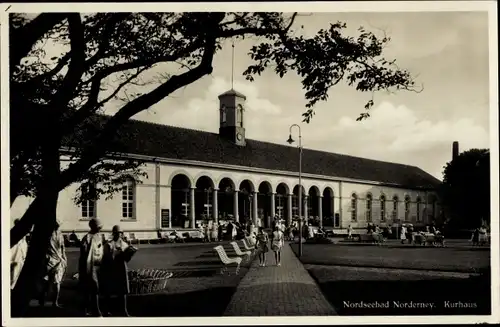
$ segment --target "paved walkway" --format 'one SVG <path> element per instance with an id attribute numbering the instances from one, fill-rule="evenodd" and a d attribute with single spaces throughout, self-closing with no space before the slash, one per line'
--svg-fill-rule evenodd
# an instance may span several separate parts
<path id="1" fill-rule="evenodd" d="M 259 267 L 258 257 L 254 260 L 250 269 L 240 283 L 225 312 L 224 316 L 274 316 L 337 315 L 333 308 L 323 295 L 318 286 L 292 251 L 287 242 L 282 251 L 282 260 L 280 268 L 276 266 L 274 260 L 274 253 L 270 251 L 267 256 L 267 267 Z"/>

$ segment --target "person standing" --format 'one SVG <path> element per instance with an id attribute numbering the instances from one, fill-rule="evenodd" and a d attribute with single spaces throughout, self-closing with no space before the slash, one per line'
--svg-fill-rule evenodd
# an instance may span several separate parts
<path id="1" fill-rule="evenodd" d="M 348 240 L 352 240 L 352 235 L 353 229 L 351 225 L 349 225 L 347 230 L 348 234 Z"/>
<path id="2" fill-rule="evenodd" d="M 23 237 L 15 246 L 11 248 L 11 258 L 10 269 L 11 275 L 10 273 L 11 279 L 11 290 L 14 289 L 21 272 L 24 265 L 28 249 L 28 243 L 26 237 Z M 19 222 L 19 219 L 14 219 L 14 226 Z"/>
<path id="3" fill-rule="evenodd" d="M 67 267 L 67 259 L 65 249 L 64 238 L 62 232 L 61 232 L 59 223 L 57 223 L 50 239 L 46 262 L 46 269 L 42 281 L 42 288 L 39 303 L 40 306 L 44 306 L 46 297 L 50 291 L 51 287 L 54 291 L 54 296 L 53 307 L 60 307 L 59 302 L 60 288 L 63 277 Z"/>
<path id="4" fill-rule="evenodd" d="M 212 225 L 211 232 L 211 236 L 212 240 L 216 241 L 217 243 L 218 239 L 218 223 L 214 221 Z"/>
<path id="5" fill-rule="evenodd" d="M 258 249 L 259 255 L 259 264 L 263 268 L 266 264 L 266 254 L 269 250 L 268 244 L 269 240 L 269 238 L 268 234 L 264 231 L 263 227 L 259 227 L 259 231 L 257 236 L 256 245 L 256 249 Z"/>
<path id="6" fill-rule="evenodd" d="M 127 262 L 129 262 L 136 250 L 135 248 L 124 241 L 122 237 L 122 231 L 119 225 L 115 225 L 112 229 L 112 239 L 104 245 L 104 250 L 101 270 L 102 290 L 105 297 L 108 311 L 107 310 L 107 315 L 111 315 L 109 308 L 111 307 L 112 299 L 110 298 L 115 297 L 119 302 L 121 298 L 122 312 L 125 317 L 129 317 L 127 306 L 127 296 L 130 291 L 128 275 L 128 269 Z"/>
<path id="7" fill-rule="evenodd" d="M 218 230 L 218 240 L 221 241 L 223 240 L 223 224 L 221 223 L 219 223 Z"/>
<path id="8" fill-rule="evenodd" d="M 282 231 L 280 230 L 279 226 L 276 226 L 275 229 L 272 234 L 271 248 L 274 252 L 276 264 L 277 266 L 281 266 L 281 250 L 284 244 L 284 235 Z"/>
<path id="9" fill-rule="evenodd" d="M 102 260 L 104 247 L 102 238 L 99 234 L 102 228 L 102 224 L 99 219 L 93 217 L 89 222 L 90 231 L 82 238 L 80 248 L 79 271 L 79 281 L 81 290 L 84 300 L 84 308 L 86 316 L 93 315 L 102 317 L 99 302 L 99 279 L 100 267 Z"/>
<path id="10" fill-rule="evenodd" d="M 406 226 L 404 225 L 402 225 L 400 235 L 401 243 L 404 244 L 406 240 Z"/>

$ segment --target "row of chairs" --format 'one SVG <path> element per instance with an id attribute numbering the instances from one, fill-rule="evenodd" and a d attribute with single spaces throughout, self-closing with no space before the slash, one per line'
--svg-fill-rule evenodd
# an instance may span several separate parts
<path id="1" fill-rule="evenodd" d="M 213 248 L 216 252 L 223 265 L 221 269 L 220 274 L 227 272 L 227 267 L 232 264 L 236 264 L 236 269 L 235 274 L 237 275 L 239 272 L 241 263 L 250 262 L 255 252 L 255 240 L 250 237 L 245 237 L 242 242 L 244 249 L 241 249 L 236 241 L 230 242 L 230 244 L 233 248 L 237 256 L 237 257 L 230 258 L 221 244 Z"/>

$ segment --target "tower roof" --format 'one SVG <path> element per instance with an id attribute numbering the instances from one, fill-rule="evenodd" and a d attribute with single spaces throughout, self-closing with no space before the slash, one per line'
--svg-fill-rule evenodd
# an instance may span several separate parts
<path id="1" fill-rule="evenodd" d="M 242 98 L 245 100 L 246 100 L 246 96 L 241 93 L 236 91 L 237 90 L 231 89 L 225 92 L 220 95 L 219 94 L 219 98 L 227 96 L 234 96 Z"/>

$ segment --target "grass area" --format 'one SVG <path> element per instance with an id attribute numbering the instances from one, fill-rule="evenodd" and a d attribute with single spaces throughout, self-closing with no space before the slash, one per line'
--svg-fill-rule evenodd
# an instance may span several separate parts
<path id="1" fill-rule="evenodd" d="M 301 261 L 305 264 L 351 266 L 384 268 L 407 269 L 433 270 L 463 272 L 469 272 L 473 273 L 489 267 L 490 263 L 490 248 L 452 247 L 441 248 L 423 247 L 416 247 L 409 245 L 395 247 L 394 245 L 390 247 L 371 245 L 353 245 L 305 244 L 303 247 L 303 254 Z M 298 249 L 298 244 L 290 244 L 293 250 L 296 254 Z"/>
<path id="2" fill-rule="evenodd" d="M 219 270 L 221 266 L 216 255 L 212 250 L 213 244 L 201 244 L 197 246 L 175 247 L 151 247 L 140 249 L 129 264 L 129 269 L 149 268 L 166 269 L 174 273 L 173 278 L 168 279 L 166 291 L 153 294 L 129 296 L 128 304 L 129 312 L 132 316 L 141 317 L 187 317 L 210 316 L 222 316 L 239 283 L 248 271 L 248 265 L 242 266 L 238 275 L 234 274 L 234 266 L 229 267 L 230 275 L 220 275 Z M 47 307 L 43 308 L 37 308 L 35 300 L 28 314 L 31 317 L 70 317 L 81 316 L 81 299 L 77 289 L 77 281 L 70 279 L 77 270 L 78 252 L 69 252 L 68 257 L 68 269 L 62 286 L 60 302 L 64 306 L 64 310 Z M 229 256 L 235 256 L 234 251 L 226 243 L 224 246 Z"/>
<path id="3" fill-rule="evenodd" d="M 335 308 L 339 315 L 472 315 L 491 314 L 490 278 L 488 273 L 471 278 L 468 272 L 476 271 L 489 271 L 489 251 L 446 248 L 442 249 L 409 248 L 386 248 L 374 246 L 311 245 L 304 246 L 301 260 L 311 276 L 315 279 L 326 298 Z M 414 306 L 410 308 L 398 307 L 398 304 Z M 292 248 L 296 254 L 297 245 L 292 243 Z M 427 307 L 420 307 L 422 302 Z"/>

